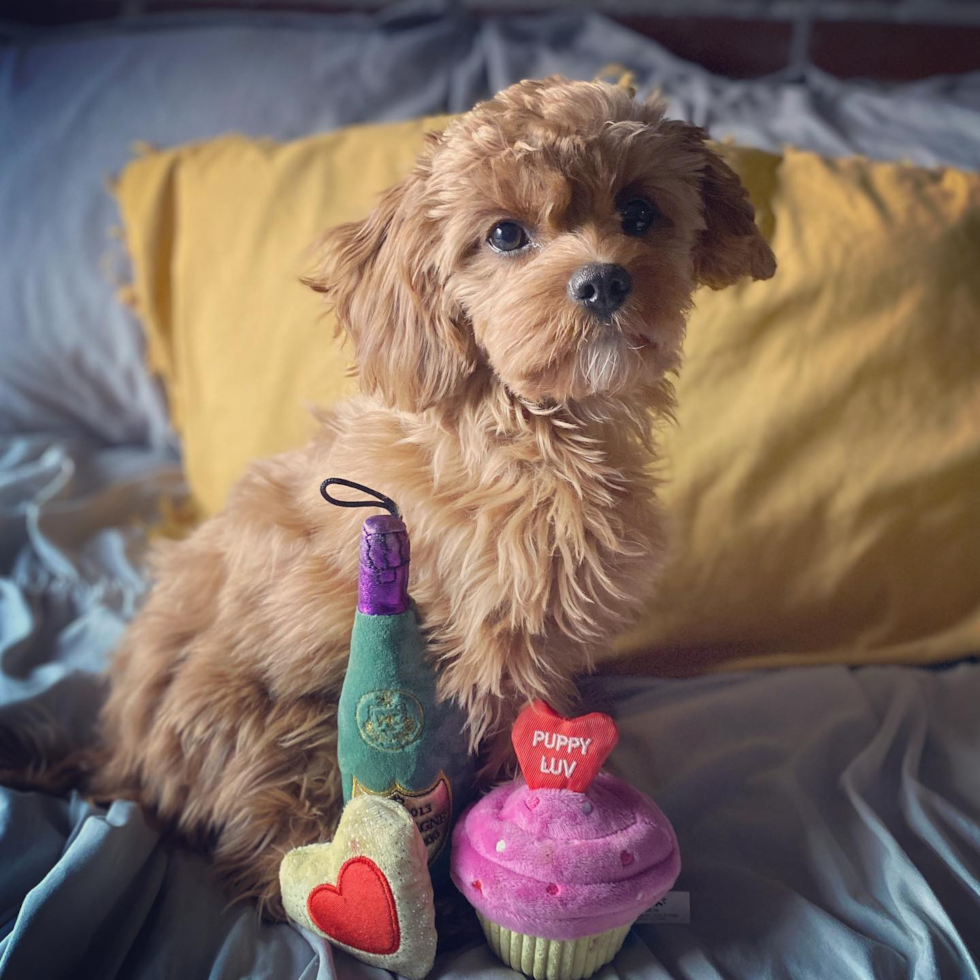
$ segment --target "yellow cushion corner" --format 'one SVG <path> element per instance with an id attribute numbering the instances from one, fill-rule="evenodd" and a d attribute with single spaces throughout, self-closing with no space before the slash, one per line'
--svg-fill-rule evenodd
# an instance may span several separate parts
<path id="1" fill-rule="evenodd" d="M 445 127 L 448 117 L 433 117 L 395 124 L 353 127 L 284 144 L 231 135 L 166 151 L 147 151 L 126 165 L 115 187 L 133 267 L 133 294 L 146 332 L 149 366 L 164 382 L 175 427 L 181 438 L 185 470 L 193 497 L 204 515 L 219 511 L 229 489 L 251 459 L 276 453 L 304 442 L 314 430 L 310 407 L 326 406 L 356 391 L 356 383 L 348 376 L 349 355 L 319 297 L 299 281 L 312 262 L 315 242 L 329 226 L 364 216 L 375 196 L 409 170 L 428 131 Z"/>

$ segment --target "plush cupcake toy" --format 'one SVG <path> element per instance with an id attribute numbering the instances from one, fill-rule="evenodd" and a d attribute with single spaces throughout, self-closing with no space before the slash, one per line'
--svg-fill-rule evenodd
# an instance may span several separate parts
<path id="1" fill-rule="evenodd" d="M 582 980 L 613 959 L 638 916 L 659 901 L 674 883 L 681 868 L 677 840 L 669 821 L 653 801 L 615 776 L 599 770 L 619 738 L 612 718 L 599 712 L 567 720 L 541 701 L 536 701 L 520 714 L 511 733 L 523 777 L 499 786 L 462 814 L 454 831 L 450 873 L 456 886 L 473 905 L 490 946 L 505 964 L 539 980 Z"/>

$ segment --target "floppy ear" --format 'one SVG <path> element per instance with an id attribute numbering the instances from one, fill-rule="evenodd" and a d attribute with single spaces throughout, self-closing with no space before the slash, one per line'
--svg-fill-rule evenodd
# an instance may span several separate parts
<path id="1" fill-rule="evenodd" d="M 475 367 L 473 343 L 461 325 L 463 318 L 444 292 L 446 274 L 436 267 L 440 246 L 437 224 L 429 217 L 424 186 L 428 170 L 422 162 L 410 176 L 387 191 L 366 219 L 340 226 L 326 235 L 324 260 L 319 272 L 303 281 L 325 295 L 337 314 L 338 326 L 352 338 L 357 369 L 364 390 L 378 393 L 388 405 L 410 411 L 421 411 L 450 396 Z"/>
<path id="2" fill-rule="evenodd" d="M 754 222 L 755 213 L 746 190 L 738 176 L 720 156 L 706 145 L 707 134 L 698 127 L 688 126 L 689 138 L 695 139 L 704 163 L 700 172 L 701 190 L 705 227 L 699 234 L 694 253 L 696 279 L 714 290 L 733 284 L 745 275 L 757 280 L 771 278 L 776 270 L 775 256 Z"/>

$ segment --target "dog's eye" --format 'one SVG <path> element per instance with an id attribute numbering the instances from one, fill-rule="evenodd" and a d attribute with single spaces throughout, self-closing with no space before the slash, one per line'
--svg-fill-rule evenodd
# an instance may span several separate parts
<path id="1" fill-rule="evenodd" d="M 491 231 L 487 240 L 490 246 L 498 252 L 513 252 L 523 248 L 529 244 L 529 237 L 525 229 L 515 222 L 505 221 L 496 225 Z"/>
<path id="2" fill-rule="evenodd" d="M 642 198 L 634 198 L 619 206 L 623 232 L 631 236 L 640 236 L 646 233 L 659 217 L 658 213 L 651 203 Z"/>

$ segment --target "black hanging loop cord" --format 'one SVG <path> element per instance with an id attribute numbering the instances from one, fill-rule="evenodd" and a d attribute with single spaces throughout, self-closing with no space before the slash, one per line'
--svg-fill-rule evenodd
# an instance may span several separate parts
<path id="1" fill-rule="evenodd" d="M 341 478 L 327 478 L 321 484 L 320 493 L 327 502 L 340 507 L 383 507 L 393 516 L 400 519 L 401 515 L 396 503 L 390 498 L 367 486 Z M 339 485 L 363 492 L 375 498 L 374 500 L 344 500 L 331 496 L 327 489 L 330 485 Z"/>

